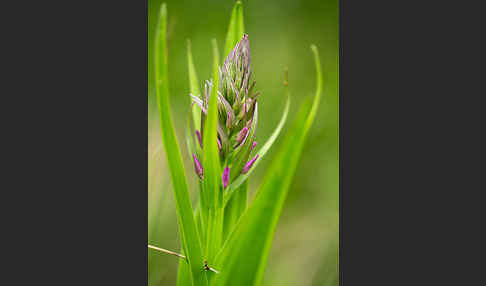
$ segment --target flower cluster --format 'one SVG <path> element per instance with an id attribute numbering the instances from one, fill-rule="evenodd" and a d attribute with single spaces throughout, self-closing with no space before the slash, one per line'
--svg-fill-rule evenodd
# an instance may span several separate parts
<path id="1" fill-rule="evenodd" d="M 257 119 L 257 97 L 259 93 L 254 91 L 255 81 L 251 82 L 250 55 L 248 36 L 246 33 L 229 54 L 219 69 L 219 87 L 217 92 L 218 100 L 218 112 L 217 141 L 219 150 L 220 160 L 224 169 L 222 176 L 222 184 L 224 188 L 241 174 L 246 174 L 258 158 L 258 154 L 250 160 L 250 155 L 257 143 L 254 139 Z M 202 151 L 202 138 L 212 87 L 212 81 L 205 81 L 203 97 L 191 95 L 193 102 L 201 108 L 201 122 L 200 131 L 196 129 L 194 133 Z M 202 154 L 193 154 L 194 165 L 196 174 L 203 179 L 203 169 L 200 162 Z"/>

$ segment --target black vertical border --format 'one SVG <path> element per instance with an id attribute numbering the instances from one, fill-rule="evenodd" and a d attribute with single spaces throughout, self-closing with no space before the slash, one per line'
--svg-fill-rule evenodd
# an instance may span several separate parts
<path id="1" fill-rule="evenodd" d="M 11 112 L 6 122 L 13 133 L 2 132 L 3 141 L 12 141 L 11 146 L 3 148 L 12 158 L 1 158 L 9 171 L 2 176 L 3 187 L 2 210 L 9 225 L 2 224 L 2 256 L 8 263 L 0 285 L 147 285 L 147 215 L 147 149 L 148 113 L 147 82 L 148 50 L 147 1 L 88 1 L 79 2 L 53 1 L 11 3 L 19 7 L 2 7 L 2 12 L 13 19 L 6 19 L 9 33 L 5 34 L 2 41 L 9 50 L 4 54 L 9 62 L 3 62 L 2 67 L 9 71 L 1 86 L 11 89 L 2 93 L 15 103 L 1 104 Z"/>

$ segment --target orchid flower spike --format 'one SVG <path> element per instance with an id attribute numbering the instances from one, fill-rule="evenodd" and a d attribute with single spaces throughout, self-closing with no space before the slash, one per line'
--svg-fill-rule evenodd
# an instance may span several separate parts
<path id="1" fill-rule="evenodd" d="M 250 160 L 250 152 L 244 150 L 252 150 L 256 144 L 254 140 L 257 122 L 257 97 L 259 93 L 255 91 L 255 82 L 252 78 L 250 50 L 248 35 L 244 34 L 241 39 L 227 56 L 219 69 L 219 84 L 216 92 L 218 113 L 217 136 L 217 141 L 219 152 L 220 162 L 231 162 L 222 170 L 223 187 L 229 186 L 230 181 L 247 172 L 256 159 Z M 204 124 L 207 120 L 211 90 L 214 86 L 214 79 L 204 81 L 203 95 L 197 96 L 191 95 L 192 100 L 201 110 L 201 125 L 194 127 L 197 140 L 202 148 L 202 134 L 204 134 Z M 197 159 L 196 154 L 193 154 L 195 169 L 198 176 L 202 179 L 203 173 L 201 165 Z M 233 177 L 229 178 L 229 168 L 233 170 Z M 200 159 L 202 154 L 197 154 Z M 248 162 L 245 166 L 243 162 Z"/>

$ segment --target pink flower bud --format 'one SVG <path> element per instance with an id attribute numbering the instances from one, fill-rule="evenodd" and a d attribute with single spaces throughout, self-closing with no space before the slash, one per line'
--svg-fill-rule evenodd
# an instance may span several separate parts
<path id="1" fill-rule="evenodd" d="M 203 169 L 195 154 L 193 154 L 194 163 L 195 169 L 196 174 L 202 179 L 203 179 Z"/>
<path id="2" fill-rule="evenodd" d="M 230 129 L 232 125 L 232 117 L 229 111 L 228 113 L 227 111 L 227 115 L 226 126 L 229 130 Z"/>
<path id="3" fill-rule="evenodd" d="M 238 134 L 236 140 L 238 144 L 241 144 L 244 138 L 246 138 L 246 136 L 248 132 L 248 128 L 246 127 L 244 127 Z"/>
<path id="4" fill-rule="evenodd" d="M 225 189 L 228 185 L 229 184 L 230 170 L 228 166 L 226 166 L 222 175 L 222 179 L 223 189 Z"/>
<path id="5" fill-rule="evenodd" d="M 257 154 L 255 157 L 245 164 L 244 169 L 243 167 L 242 173 L 244 174 L 248 173 L 248 172 L 253 165 L 256 160 L 257 160 L 259 155 Z"/>

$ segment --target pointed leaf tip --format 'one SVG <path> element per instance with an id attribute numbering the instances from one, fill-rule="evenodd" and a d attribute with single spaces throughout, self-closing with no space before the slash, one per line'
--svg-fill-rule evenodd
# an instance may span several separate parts
<path id="1" fill-rule="evenodd" d="M 174 195 L 180 232 L 182 238 L 184 255 L 187 257 L 187 264 L 192 277 L 193 285 L 202 286 L 208 286 L 206 274 L 200 271 L 203 267 L 202 261 L 203 257 L 200 241 L 196 226 L 196 223 L 192 214 L 193 211 L 181 154 L 178 143 L 173 124 L 170 105 L 167 52 L 167 8 L 165 2 L 161 6 L 158 22 L 155 28 L 154 49 L 154 62 L 155 90 L 159 112 L 162 142 L 165 150 L 166 159 L 173 186 Z"/>

